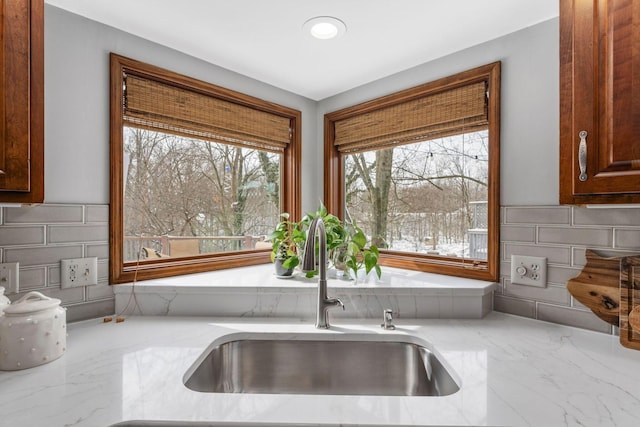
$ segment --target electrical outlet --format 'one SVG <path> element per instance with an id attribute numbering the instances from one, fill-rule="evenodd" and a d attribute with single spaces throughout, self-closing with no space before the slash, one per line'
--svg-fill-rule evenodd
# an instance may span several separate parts
<path id="1" fill-rule="evenodd" d="M 542 287 L 542 288 L 546 287 L 547 267 L 547 258 L 541 257 L 511 255 L 511 283 L 515 284 Z"/>
<path id="2" fill-rule="evenodd" d="M 67 259 L 61 260 L 61 288 L 66 288 L 84 286 L 97 285 L 97 257 L 87 257 L 89 258 Z"/>
<path id="3" fill-rule="evenodd" d="M 5 287 L 5 294 L 13 294 L 18 293 L 19 289 L 19 262 L 14 262 L 12 263 L 4 263 L 0 264 L 0 286 Z"/>

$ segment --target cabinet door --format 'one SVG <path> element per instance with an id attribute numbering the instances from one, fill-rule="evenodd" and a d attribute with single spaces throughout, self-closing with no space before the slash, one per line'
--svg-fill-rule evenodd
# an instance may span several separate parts
<path id="1" fill-rule="evenodd" d="M 43 201 L 43 82 L 44 78 L 43 61 L 43 0 L 0 0 L 0 85 L 2 89 L 0 97 L 0 182 L 0 201 L 7 202 L 34 203 Z"/>
<path id="2" fill-rule="evenodd" d="M 640 203 L 640 2 L 632 0 L 560 0 L 560 202 L 572 204 L 591 203 Z"/>

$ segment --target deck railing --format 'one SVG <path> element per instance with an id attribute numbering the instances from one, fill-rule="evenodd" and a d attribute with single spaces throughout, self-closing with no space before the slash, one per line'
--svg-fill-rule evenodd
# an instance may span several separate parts
<path id="1" fill-rule="evenodd" d="M 203 254 L 229 251 L 254 249 L 257 242 L 264 241 L 265 236 L 171 236 L 167 235 L 161 236 L 124 236 L 124 261 L 135 261 L 139 258 L 142 259 L 164 257 L 179 257 Z"/>

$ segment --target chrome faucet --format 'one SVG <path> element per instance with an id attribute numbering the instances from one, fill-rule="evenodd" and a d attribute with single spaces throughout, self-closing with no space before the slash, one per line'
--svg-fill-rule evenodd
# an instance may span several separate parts
<path id="1" fill-rule="evenodd" d="M 330 326 L 328 319 L 328 311 L 330 307 L 340 306 L 345 309 L 344 305 L 338 298 L 328 298 L 327 293 L 327 262 L 326 233 L 324 223 L 322 219 L 318 217 L 313 220 L 309 228 L 304 251 L 302 263 L 302 270 L 306 272 L 315 270 L 316 265 L 315 258 L 315 237 L 318 233 L 319 243 L 319 255 L 318 270 L 319 274 L 318 289 L 318 299 L 316 321 L 315 327 L 319 329 L 328 329 Z"/>

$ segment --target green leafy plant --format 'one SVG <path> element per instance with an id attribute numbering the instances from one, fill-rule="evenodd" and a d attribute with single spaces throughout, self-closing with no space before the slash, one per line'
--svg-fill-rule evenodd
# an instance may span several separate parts
<path id="1" fill-rule="evenodd" d="M 325 227 L 327 248 L 328 253 L 331 254 L 337 248 L 343 245 L 346 236 L 345 229 L 341 220 L 333 214 L 328 213 L 326 208 L 322 202 L 316 212 L 306 214 L 302 219 L 300 223 L 301 229 L 305 230 L 305 234 L 313 220 L 318 217 L 322 218 Z"/>
<path id="2" fill-rule="evenodd" d="M 353 272 L 353 279 L 357 278 L 358 271 L 364 267 L 365 273 L 368 274 L 374 269 L 379 279 L 381 276 L 381 269 L 378 263 L 380 254 L 376 245 L 368 244 L 368 240 L 364 232 L 359 227 L 352 223 L 345 224 L 346 235 L 345 242 L 346 246 L 346 250 L 344 254 L 344 262 L 349 272 Z"/>
<path id="3" fill-rule="evenodd" d="M 325 225 L 327 247 L 328 257 L 337 269 L 345 269 L 352 274 L 354 279 L 357 278 L 357 272 L 364 268 L 366 275 L 372 270 L 375 270 L 379 279 L 381 276 L 381 270 L 378 264 L 379 256 L 379 249 L 374 245 L 370 244 L 363 230 L 350 221 L 342 221 L 336 216 L 327 212 L 328 211 L 322 202 L 316 212 L 306 214 L 301 221 L 301 226 L 303 230 L 307 230 L 311 222 L 317 217 L 322 218 Z M 306 277 L 312 277 L 316 272 L 313 272 Z"/>
<path id="4" fill-rule="evenodd" d="M 380 254 L 377 246 L 370 243 L 362 229 L 352 222 L 342 221 L 336 216 L 329 213 L 324 205 L 320 204 L 319 208 L 314 212 L 306 214 L 300 222 L 291 221 L 288 213 L 281 213 L 281 220 L 276 226 L 274 230 L 267 238 L 272 244 L 271 261 L 281 260 L 283 267 L 289 269 L 296 268 L 301 262 L 302 252 L 310 224 L 316 218 L 321 217 L 325 226 L 328 259 L 333 261 L 335 267 L 339 269 L 346 269 L 355 279 L 359 270 L 364 269 L 367 275 L 374 269 L 379 279 L 381 275 L 381 269 L 378 263 Z M 306 277 L 313 277 L 318 273 L 317 269 L 306 273 Z M 315 246 L 317 251 L 317 241 Z"/>
<path id="5" fill-rule="evenodd" d="M 271 261 L 281 260 L 283 268 L 291 269 L 296 267 L 300 262 L 300 258 L 298 252 L 298 245 L 303 244 L 306 238 L 306 234 L 301 228 L 300 224 L 296 222 L 290 221 L 288 212 L 280 214 L 281 220 L 276 226 L 273 232 L 267 238 L 272 244 Z"/>

